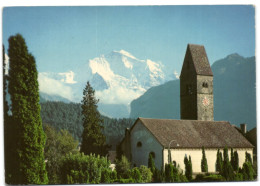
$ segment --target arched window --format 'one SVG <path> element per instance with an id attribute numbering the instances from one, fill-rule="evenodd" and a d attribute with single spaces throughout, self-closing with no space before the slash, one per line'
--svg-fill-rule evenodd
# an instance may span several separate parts
<path id="1" fill-rule="evenodd" d="M 137 143 L 137 147 L 142 147 L 142 143 L 140 141 Z"/>
<path id="2" fill-rule="evenodd" d="M 155 158 L 155 153 L 154 152 L 150 152 L 149 155 L 149 157 L 151 153 L 152 156 L 154 160 Z"/>

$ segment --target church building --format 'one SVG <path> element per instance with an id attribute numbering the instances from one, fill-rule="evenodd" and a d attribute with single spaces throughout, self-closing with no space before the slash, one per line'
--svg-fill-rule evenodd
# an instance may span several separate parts
<path id="1" fill-rule="evenodd" d="M 130 129 L 126 129 L 124 138 L 120 144 L 120 149 L 127 158 L 131 161 L 134 166 L 148 165 L 148 160 L 149 154 L 153 155 L 156 167 L 160 169 L 168 162 L 169 148 L 171 153 L 171 160 L 176 162 L 182 170 L 185 170 L 184 161 L 184 156 L 191 156 L 192 164 L 194 173 L 201 173 L 202 148 L 204 147 L 208 165 L 208 172 L 216 172 L 216 158 L 218 148 L 223 154 L 223 149 L 227 147 L 230 155 L 231 148 L 239 154 L 239 165 L 241 168 L 245 160 L 245 152 L 250 153 L 253 158 L 253 145 L 233 126 L 227 121 L 214 121 L 213 82 L 213 75 L 204 46 L 198 45 L 188 44 L 184 60 L 180 77 L 180 102 L 181 120 L 163 119 L 138 118 Z"/>

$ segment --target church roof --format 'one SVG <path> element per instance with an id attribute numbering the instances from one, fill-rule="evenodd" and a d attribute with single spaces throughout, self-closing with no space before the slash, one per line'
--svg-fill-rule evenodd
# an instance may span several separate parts
<path id="1" fill-rule="evenodd" d="M 204 75 L 213 76 L 213 75 L 208 59 L 204 46 L 202 45 L 188 44 L 188 45 L 186 53 L 189 52 L 191 52 L 190 53 L 192 60 L 191 60 L 193 63 L 197 74 L 200 75 Z"/>
<path id="2" fill-rule="evenodd" d="M 138 118 L 136 124 L 139 119 L 143 124 L 154 136 L 163 147 L 168 148 L 169 143 L 173 140 L 176 141 L 171 143 L 171 148 L 200 148 L 203 146 L 206 148 L 222 148 L 226 147 L 239 148 L 253 148 L 253 145 L 239 132 L 228 122 L 224 121 L 209 121 L 187 120 L 158 119 Z M 176 146 L 178 143 L 178 147 Z"/>

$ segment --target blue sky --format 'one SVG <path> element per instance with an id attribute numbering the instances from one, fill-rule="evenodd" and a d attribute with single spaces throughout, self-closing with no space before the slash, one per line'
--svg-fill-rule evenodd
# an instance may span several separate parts
<path id="1" fill-rule="evenodd" d="M 139 59 L 149 59 L 163 63 L 169 70 L 180 72 L 186 49 L 187 43 L 200 44 L 205 46 L 210 62 L 211 63 L 232 53 L 237 53 L 245 57 L 250 57 L 255 55 L 255 10 L 253 6 L 247 5 L 219 6 L 221 5 L 197 6 L 116 6 L 96 7 L 92 6 L 86 7 L 16 7 L 4 8 L 3 13 L 3 42 L 7 50 L 8 46 L 8 38 L 17 33 L 21 33 L 24 37 L 26 41 L 30 52 L 35 56 L 39 72 L 64 72 L 80 66 L 89 60 L 102 54 L 107 54 L 114 50 L 125 50 L 129 52 Z"/>

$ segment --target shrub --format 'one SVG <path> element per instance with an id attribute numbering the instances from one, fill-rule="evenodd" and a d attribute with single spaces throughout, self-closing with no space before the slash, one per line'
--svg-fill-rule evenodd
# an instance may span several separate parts
<path id="1" fill-rule="evenodd" d="M 187 156 L 186 155 L 184 159 L 185 169 L 185 174 L 186 178 L 190 181 L 192 180 L 192 164 L 190 155 L 188 160 Z"/>
<path id="2" fill-rule="evenodd" d="M 134 181 L 134 183 L 141 183 L 142 181 L 142 177 L 138 167 L 136 167 L 132 169 L 128 171 L 128 172 L 130 176 L 130 179 L 131 177 Z"/>
<path id="3" fill-rule="evenodd" d="M 225 178 L 223 176 L 214 174 L 208 174 L 204 175 L 202 174 L 198 174 L 194 180 L 196 182 L 216 182 L 225 181 Z"/>
<path id="4" fill-rule="evenodd" d="M 125 179 L 129 177 L 127 173 L 128 171 L 131 167 L 131 165 L 127 158 L 123 155 L 120 160 L 116 160 L 116 169 L 118 177 L 119 178 L 125 178 Z"/>
<path id="5" fill-rule="evenodd" d="M 110 169 L 104 169 L 101 174 L 101 183 L 111 183 L 112 170 Z"/>
<path id="6" fill-rule="evenodd" d="M 152 181 L 152 177 L 153 173 L 151 172 L 150 168 L 147 167 L 143 165 L 141 165 L 139 169 L 139 170 L 141 174 L 142 183 L 150 183 Z"/>
<path id="7" fill-rule="evenodd" d="M 105 169 L 109 170 L 109 168 L 110 162 L 104 157 L 96 156 L 91 154 L 89 155 L 85 155 L 82 153 L 72 154 L 70 153 L 63 158 L 61 162 L 61 180 L 62 184 L 77 183 L 100 183 L 101 181 L 101 174 Z"/>

